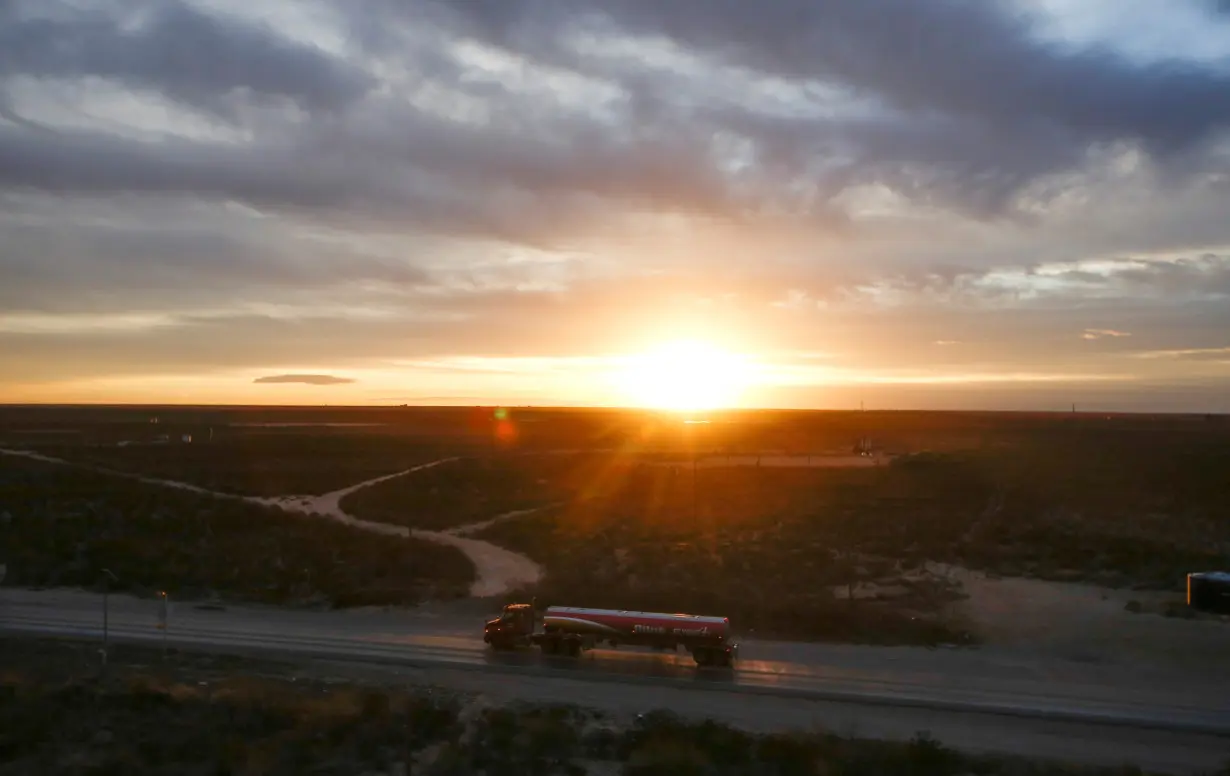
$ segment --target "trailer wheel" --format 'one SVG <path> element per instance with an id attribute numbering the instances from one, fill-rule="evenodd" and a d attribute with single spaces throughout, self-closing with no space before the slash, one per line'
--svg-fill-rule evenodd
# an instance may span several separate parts
<path id="1" fill-rule="evenodd" d="M 567 656 L 574 658 L 579 657 L 581 653 L 581 645 L 578 640 L 572 639 L 565 642 L 565 651 Z"/>
<path id="2" fill-rule="evenodd" d="M 553 638 L 545 638 L 540 643 L 541 650 L 544 655 L 550 655 L 554 654 L 558 651 L 559 643 L 557 639 Z"/>
<path id="3" fill-rule="evenodd" d="M 693 652 L 694 660 L 698 666 L 706 666 L 710 664 L 711 660 L 711 653 L 709 649 L 705 647 L 698 647 Z"/>

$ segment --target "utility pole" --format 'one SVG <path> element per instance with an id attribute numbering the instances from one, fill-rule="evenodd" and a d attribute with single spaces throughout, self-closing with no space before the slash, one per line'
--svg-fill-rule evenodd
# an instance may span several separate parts
<path id="1" fill-rule="evenodd" d="M 168 595 L 166 591 L 160 591 L 159 620 L 158 627 L 162 632 L 163 658 L 165 660 L 168 653 L 167 639 L 168 625 Z"/>
<path id="2" fill-rule="evenodd" d="M 109 641 L 109 590 L 111 581 L 118 581 L 117 577 L 108 569 L 101 569 L 103 576 L 103 637 L 101 653 L 101 660 L 104 671 L 107 665 Z"/>
<path id="3" fill-rule="evenodd" d="M 693 445 L 692 468 L 692 512 L 693 524 L 695 525 L 698 516 L 697 503 L 697 453 Z"/>

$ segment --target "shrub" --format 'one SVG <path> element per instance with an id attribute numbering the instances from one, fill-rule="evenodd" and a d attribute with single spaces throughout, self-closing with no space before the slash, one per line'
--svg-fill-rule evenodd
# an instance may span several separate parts
<path id="1" fill-rule="evenodd" d="M 227 598 L 277 603 L 325 601 L 334 605 L 384 604 L 409 605 L 430 597 L 466 596 L 475 571 L 466 556 L 452 548 L 415 539 L 399 539 L 370 534 L 321 519 L 293 516 L 277 509 L 48 464 L 4 457 L 0 471 L 0 510 L 10 516 L 0 527 L 0 562 L 8 565 L 3 585 L 95 586 L 107 568 L 118 577 L 112 589 L 142 592 L 165 590 L 182 599 L 214 594 Z"/>

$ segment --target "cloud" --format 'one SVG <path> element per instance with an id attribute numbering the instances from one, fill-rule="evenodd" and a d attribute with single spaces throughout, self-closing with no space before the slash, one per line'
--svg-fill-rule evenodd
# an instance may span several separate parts
<path id="1" fill-rule="evenodd" d="M 1120 338 L 1132 336 L 1130 332 L 1120 331 L 1112 329 L 1085 329 L 1081 337 L 1086 340 L 1096 340 L 1104 338 Z"/>
<path id="2" fill-rule="evenodd" d="M 1191 57 L 1174 30 L 1226 24 L 1212 3 L 1185 5 L 1183 24 L 1159 31 L 1107 10 L 1078 17 L 1072 6 L 993 0 L 738 3 L 568 0 L 277 0 L 256 4 L 225 0 L 10 0 L 0 3 L 0 330 L 0 376 L 51 380 L 115 370 L 138 374 L 392 363 L 465 356 L 561 356 L 629 347 L 678 330 L 788 352 L 825 351 L 859 369 L 932 365 L 959 374 L 1049 374 L 1089 354 L 1080 339 L 1123 340 L 1089 323 L 1112 322 L 1127 345 L 1154 352 L 1221 346 L 1230 305 L 1230 73 L 1216 60 L 1216 34 Z"/>
<path id="3" fill-rule="evenodd" d="M 1149 359 L 1170 359 L 1204 361 L 1218 361 L 1230 363 L 1230 346 L 1226 347 L 1202 348 L 1190 348 L 1163 350 L 1143 351 L 1131 354 L 1136 358 Z"/>
<path id="4" fill-rule="evenodd" d="M 259 377 L 253 380 L 254 383 L 263 384 L 285 384 L 330 385 L 353 384 L 356 380 L 324 374 L 285 374 Z"/>
<path id="5" fill-rule="evenodd" d="M 1160 159 L 1195 151 L 1230 124 L 1229 77 L 1194 65 L 1144 68 L 1105 54 L 1062 54 L 1031 41 L 1028 25 L 995 2 L 922 4 L 891 0 L 820 5 L 781 0 L 756 8 L 631 0 L 617 4 L 530 2 L 447 4 L 420 2 L 336 6 L 354 29 L 372 29 L 354 16 L 384 9 L 382 69 L 402 67 L 380 87 L 370 65 L 277 36 L 273 29 L 176 3 L 128 3 L 88 14 L 26 20 L 10 26 L 15 55 L 6 60 L 10 76 L 114 78 L 218 114 L 252 139 L 239 145 L 169 139 L 157 145 L 91 132 L 39 133 L 15 126 L 0 134 L 1 184 L 61 192 L 192 194 L 236 199 L 262 209 L 317 211 L 334 218 L 393 221 L 432 230 L 551 245 L 599 222 L 607 201 L 730 218 L 748 218 L 777 207 L 825 223 L 841 223 L 838 195 L 860 186 L 884 185 L 917 205 L 937 204 L 982 218 L 1014 208 L 1014 198 L 1030 182 L 1081 163 L 1091 144 L 1136 143 Z M 629 45 L 667 41 L 665 62 L 613 53 L 581 56 L 583 34 L 621 36 Z M 608 96 L 601 117 L 571 108 L 574 93 Z M 290 100 L 312 115 L 255 110 L 272 97 Z M 472 51 L 447 38 L 450 31 L 479 35 L 489 48 Z M 516 74 L 527 70 L 548 84 L 537 91 Z M 738 171 L 724 167 L 731 154 L 748 157 Z M 403 50 L 408 38 L 421 46 L 410 61 Z"/>
<path id="6" fill-rule="evenodd" d="M 10 198 L 0 210 L 0 273 L 7 281 L 0 285 L 0 317 L 3 313 L 122 314 L 136 311 L 177 317 L 189 312 L 256 307 L 293 302 L 318 309 L 351 300 L 354 289 L 417 288 L 433 282 L 418 257 L 395 245 L 357 245 L 352 235 L 299 229 L 273 219 L 259 218 L 221 203 L 78 200 L 26 196 Z"/>
<path id="7" fill-rule="evenodd" d="M 205 108 L 233 119 L 238 118 L 244 93 L 261 99 L 284 98 L 311 110 L 336 111 L 348 106 L 376 84 L 361 69 L 278 35 L 271 27 L 240 23 L 226 16 L 204 13 L 183 0 L 110 0 L 85 9 L 68 9 L 58 3 L 9 2 L 0 12 L 0 47 L 6 54 L 0 61 L 0 74 L 38 77 L 86 77 L 113 78 L 135 87 L 153 89 L 192 106 Z"/>
<path id="8" fill-rule="evenodd" d="M 640 116 L 657 124 L 686 119 L 696 127 L 691 134 L 725 126 L 748 133 L 763 157 L 812 175 L 820 159 L 834 160 L 821 183 L 830 189 L 862 182 L 885 182 L 916 198 L 959 198 L 972 189 L 981 208 L 1000 209 L 1028 180 L 1075 164 L 1090 144 L 1130 141 L 1161 157 L 1182 153 L 1223 132 L 1230 120 L 1230 105 L 1220 98 L 1230 86 L 1230 74 L 1196 65 L 1140 66 L 1108 51 L 1063 52 L 1035 40 L 1028 17 L 1013 13 L 1008 3 L 973 1 L 922 4 L 904 0 L 822 3 L 786 0 L 750 6 L 689 0 L 666 4 L 645 0 L 615 3 L 515 0 L 447 5 L 457 27 L 494 45 L 535 52 L 533 58 L 619 79 L 640 109 Z M 723 66 L 741 68 L 803 93 L 813 109 L 826 86 L 840 93 L 870 95 L 870 108 L 851 118 L 834 120 L 831 109 L 815 115 L 767 116 L 727 100 L 698 100 L 679 107 L 678 88 L 687 82 L 676 71 L 722 73 Z M 675 70 L 664 79 L 641 77 L 648 68 L 623 60 L 617 68 L 574 41 L 582 30 L 593 36 L 621 34 L 642 50 L 669 42 Z"/>

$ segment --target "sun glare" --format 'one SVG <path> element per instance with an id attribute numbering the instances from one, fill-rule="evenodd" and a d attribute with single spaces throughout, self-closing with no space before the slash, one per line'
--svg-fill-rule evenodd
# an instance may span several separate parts
<path id="1" fill-rule="evenodd" d="M 750 366 L 744 358 L 702 342 L 678 341 L 668 343 L 628 359 L 618 376 L 621 391 L 635 405 L 648 408 L 680 411 L 717 409 L 733 406 L 737 403 L 749 380 Z"/>

